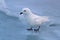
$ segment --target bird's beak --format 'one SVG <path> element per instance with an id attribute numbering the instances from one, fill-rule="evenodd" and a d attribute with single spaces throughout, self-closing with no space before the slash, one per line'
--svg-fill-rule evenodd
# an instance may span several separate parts
<path id="1" fill-rule="evenodd" d="M 24 13 L 22 12 L 21 12 L 20 15 Z"/>

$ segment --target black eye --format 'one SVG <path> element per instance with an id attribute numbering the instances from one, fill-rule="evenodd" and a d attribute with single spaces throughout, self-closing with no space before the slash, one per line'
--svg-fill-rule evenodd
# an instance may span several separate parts
<path id="1" fill-rule="evenodd" d="M 23 11 L 26 12 L 26 10 Z"/>

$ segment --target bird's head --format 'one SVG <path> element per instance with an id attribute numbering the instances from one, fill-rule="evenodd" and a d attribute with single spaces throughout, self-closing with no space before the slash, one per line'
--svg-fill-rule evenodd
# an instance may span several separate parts
<path id="1" fill-rule="evenodd" d="M 28 8 L 23 8 L 21 12 L 20 11 L 20 16 L 21 14 L 26 15 L 31 13 L 31 10 Z"/>

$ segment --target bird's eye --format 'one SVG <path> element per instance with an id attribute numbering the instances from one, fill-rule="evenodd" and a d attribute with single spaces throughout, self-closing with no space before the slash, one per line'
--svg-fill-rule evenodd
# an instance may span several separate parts
<path id="1" fill-rule="evenodd" d="M 23 11 L 26 12 L 26 10 Z"/>

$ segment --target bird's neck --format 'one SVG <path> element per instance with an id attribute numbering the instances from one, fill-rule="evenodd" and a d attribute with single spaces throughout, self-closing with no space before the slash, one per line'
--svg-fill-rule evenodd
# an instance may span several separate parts
<path id="1" fill-rule="evenodd" d="M 27 13 L 23 16 L 27 17 L 32 15 L 32 12 L 28 13 Z"/>

